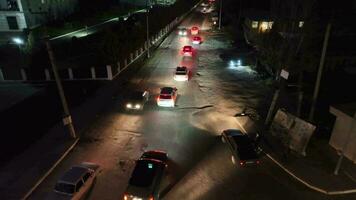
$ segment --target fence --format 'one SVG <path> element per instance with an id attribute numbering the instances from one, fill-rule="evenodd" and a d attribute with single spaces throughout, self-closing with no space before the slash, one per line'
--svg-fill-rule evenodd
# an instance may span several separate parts
<path id="1" fill-rule="evenodd" d="M 158 33 L 152 36 L 148 42 L 147 41 L 139 48 L 133 52 L 130 53 L 128 58 L 117 62 L 117 67 L 114 68 L 110 65 L 103 66 L 99 67 L 81 68 L 67 68 L 58 70 L 62 81 L 63 80 L 69 81 L 74 80 L 112 80 L 128 67 L 147 54 L 147 49 L 149 45 L 150 50 L 153 50 L 159 46 L 159 45 L 164 39 L 190 12 L 196 8 L 196 5 L 192 9 L 182 15 L 183 16 L 178 17 L 159 31 Z M 19 70 L 14 70 L 4 69 L 0 68 L 0 82 L 33 82 L 40 81 L 38 82 L 54 81 L 54 77 L 52 69 L 44 69 L 40 71 L 33 72 L 28 72 L 27 69 L 23 68 Z"/>

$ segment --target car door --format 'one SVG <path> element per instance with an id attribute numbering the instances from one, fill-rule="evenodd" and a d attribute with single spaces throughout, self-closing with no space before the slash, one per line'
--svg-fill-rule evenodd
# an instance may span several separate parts
<path id="1" fill-rule="evenodd" d="M 85 188 L 84 187 L 84 183 L 82 179 L 80 179 L 76 184 L 75 188 L 75 192 L 73 196 L 72 200 L 82 200 L 84 197 L 84 192 Z"/>
<path id="2" fill-rule="evenodd" d="M 230 149 L 233 156 L 236 157 L 237 146 L 232 136 L 227 136 Z"/>
<path id="3" fill-rule="evenodd" d="M 84 184 L 82 189 L 83 191 L 83 200 L 84 198 L 85 197 L 92 186 L 95 179 L 94 172 L 88 172 L 83 176 L 83 180 Z"/>

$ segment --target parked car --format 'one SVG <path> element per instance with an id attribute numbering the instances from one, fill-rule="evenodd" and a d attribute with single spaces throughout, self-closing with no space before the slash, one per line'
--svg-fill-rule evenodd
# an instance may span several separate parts
<path id="1" fill-rule="evenodd" d="M 54 192 L 50 194 L 49 199 L 53 200 L 58 199 L 66 199 L 75 200 L 84 199 L 90 189 L 93 185 L 99 170 L 100 165 L 93 163 L 88 162 L 84 162 L 80 164 L 72 167 L 66 172 L 64 174 L 57 182 L 54 189 Z"/>
<path id="2" fill-rule="evenodd" d="M 195 44 L 200 44 L 202 42 L 202 38 L 199 36 L 195 36 L 194 38 L 193 36 L 192 43 Z"/>
<path id="3" fill-rule="evenodd" d="M 159 199 L 160 191 L 159 192 L 161 180 L 163 179 L 167 165 L 168 156 L 166 152 L 162 151 L 154 150 L 150 151 L 144 152 L 142 156 L 136 162 L 136 164 L 129 181 L 129 183 L 124 193 L 123 200 L 155 200 Z"/>
<path id="4" fill-rule="evenodd" d="M 252 165 L 256 165 L 260 164 L 259 156 L 258 155 L 257 151 L 257 147 L 254 140 L 250 138 L 247 134 L 243 134 L 240 130 L 232 129 L 227 129 L 222 132 L 221 136 L 222 142 L 227 144 L 228 145 L 232 155 L 231 156 L 231 160 L 234 165 L 238 164 L 241 166 Z"/>
<path id="5" fill-rule="evenodd" d="M 173 87 L 164 87 L 162 88 L 161 89 L 160 94 L 157 99 L 157 104 L 158 106 L 167 107 L 174 107 L 175 105 L 176 100 L 177 96 L 177 88 Z"/>
<path id="6" fill-rule="evenodd" d="M 131 93 L 126 101 L 125 108 L 128 110 L 142 110 L 145 104 L 149 99 L 149 92 L 147 91 L 135 91 Z"/>
<path id="7" fill-rule="evenodd" d="M 192 57 L 193 55 L 193 47 L 191 46 L 184 46 L 182 50 L 183 54 L 183 56 L 187 56 Z"/>
<path id="8" fill-rule="evenodd" d="M 174 76 L 174 80 L 179 81 L 188 81 L 189 79 L 189 69 L 188 71 L 187 67 L 183 66 L 182 67 L 178 66 L 176 69 Z"/>
<path id="9" fill-rule="evenodd" d="M 199 32 L 199 28 L 195 26 L 194 25 L 191 29 L 191 35 L 197 35 Z"/>
<path id="10" fill-rule="evenodd" d="M 187 29 L 182 27 L 180 28 L 178 28 L 178 35 L 182 36 L 186 36 L 188 33 Z"/>

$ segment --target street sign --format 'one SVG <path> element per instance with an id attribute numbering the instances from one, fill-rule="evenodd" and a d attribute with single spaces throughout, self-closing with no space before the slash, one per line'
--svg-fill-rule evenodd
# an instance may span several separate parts
<path id="1" fill-rule="evenodd" d="M 287 80 L 289 76 L 289 72 L 283 69 L 282 68 L 280 75 L 281 77 Z"/>

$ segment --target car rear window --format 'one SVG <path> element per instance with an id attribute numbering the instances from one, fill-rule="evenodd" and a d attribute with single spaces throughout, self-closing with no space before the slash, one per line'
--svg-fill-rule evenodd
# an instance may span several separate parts
<path id="1" fill-rule="evenodd" d="M 176 71 L 176 75 L 186 75 L 186 71 Z"/>
<path id="2" fill-rule="evenodd" d="M 65 193 L 69 194 L 73 194 L 75 190 L 75 186 L 72 184 L 62 183 L 60 182 L 55 185 L 55 189 L 56 191 Z"/>
<path id="3" fill-rule="evenodd" d="M 145 160 L 138 160 L 136 163 L 136 165 L 129 182 L 130 184 L 131 185 L 141 187 L 147 187 L 151 185 L 155 176 L 156 176 L 159 169 L 159 167 L 156 162 Z"/>
<path id="4" fill-rule="evenodd" d="M 184 47 L 184 51 L 191 51 L 191 47 Z"/>
<path id="5" fill-rule="evenodd" d="M 171 95 L 160 95 L 160 99 L 171 99 Z"/>

